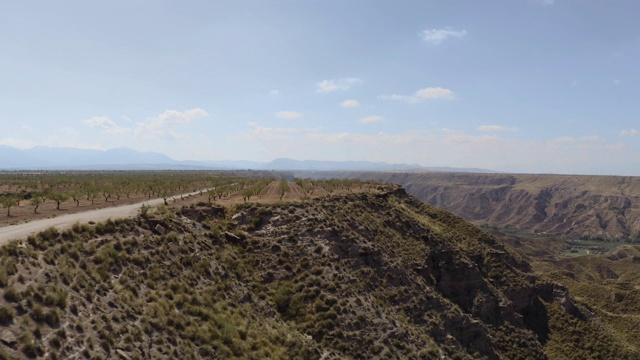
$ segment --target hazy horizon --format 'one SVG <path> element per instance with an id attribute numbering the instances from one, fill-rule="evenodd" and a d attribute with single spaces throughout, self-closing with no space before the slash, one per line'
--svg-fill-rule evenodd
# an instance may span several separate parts
<path id="1" fill-rule="evenodd" d="M 161 153 L 178 160 L 241 160 L 267 162 L 279 158 L 328 161 L 366 161 L 441 167 L 489 169 L 502 172 L 613 175 L 640 175 L 639 75 L 640 33 L 636 18 L 640 3 L 617 1 L 587 3 L 575 0 L 461 1 L 273 1 L 236 1 L 148 2 L 8 1 L 0 3 L 0 44 L 3 49 L 0 76 L 0 144 L 21 149 L 39 146 L 83 148 L 104 150 L 122 147 Z"/>

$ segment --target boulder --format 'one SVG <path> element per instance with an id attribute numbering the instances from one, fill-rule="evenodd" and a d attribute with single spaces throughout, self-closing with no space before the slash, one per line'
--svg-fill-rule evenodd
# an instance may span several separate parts
<path id="1" fill-rule="evenodd" d="M 12 347 L 16 345 L 18 341 L 14 333 L 10 331 L 5 329 L 0 334 L 0 342 L 1 342 L 7 346 Z"/>

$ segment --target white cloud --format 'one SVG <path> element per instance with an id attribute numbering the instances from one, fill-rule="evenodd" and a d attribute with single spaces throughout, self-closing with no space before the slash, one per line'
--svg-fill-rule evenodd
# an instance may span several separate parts
<path id="1" fill-rule="evenodd" d="M 434 29 L 424 30 L 419 33 L 420 37 L 426 42 L 436 45 L 440 43 L 446 39 L 451 37 L 460 38 L 464 37 L 468 32 L 465 30 L 455 30 L 449 27 L 447 27 L 440 29 Z"/>
<path id="2" fill-rule="evenodd" d="M 278 118 L 288 120 L 293 120 L 298 119 L 302 116 L 301 113 L 293 111 L 281 111 L 276 114 L 277 119 Z"/>
<path id="3" fill-rule="evenodd" d="M 348 108 L 352 108 L 359 107 L 360 105 L 359 101 L 350 99 L 348 100 L 346 100 L 340 103 L 340 106 Z"/>
<path id="4" fill-rule="evenodd" d="M 127 127 L 122 127 L 116 124 L 113 120 L 108 117 L 104 116 L 96 116 L 85 120 L 83 122 L 84 125 L 91 128 L 99 128 L 104 130 L 107 134 L 116 135 L 121 135 L 130 131 L 132 129 Z"/>
<path id="5" fill-rule="evenodd" d="M 155 118 L 151 118 L 150 121 L 151 123 L 160 124 L 185 124 L 190 122 L 195 119 L 207 116 L 208 115 L 204 109 L 196 108 L 183 112 L 172 110 L 167 110 L 162 114 Z"/>
<path id="6" fill-rule="evenodd" d="M 186 137 L 186 135 L 175 132 L 174 128 L 180 125 L 184 125 L 196 119 L 208 116 L 208 114 L 202 109 L 197 108 L 182 112 L 173 110 L 167 110 L 159 116 L 147 118 L 144 122 L 138 123 L 135 132 L 136 137 L 144 139 L 163 138 L 170 138 L 177 139 Z"/>
<path id="7" fill-rule="evenodd" d="M 325 93 L 332 92 L 338 90 L 347 90 L 353 85 L 357 84 L 362 83 L 362 80 L 355 78 L 342 78 L 339 79 L 324 80 L 316 84 L 317 90 L 315 91 L 321 93 Z"/>
<path id="8" fill-rule="evenodd" d="M 269 95 L 274 96 L 281 96 L 281 92 L 279 90 L 275 89 L 269 92 Z"/>
<path id="9" fill-rule="evenodd" d="M 441 100 L 439 99 L 451 100 L 455 99 L 455 95 L 452 90 L 440 87 L 427 87 L 429 88 L 418 89 L 414 94 L 410 96 L 406 95 L 399 95 L 395 94 L 391 95 L 382 95 L 378 96 L 379 99 L 386 100 L 398 100 L 405 101 L 412 104 L 416 104 L 422 102 L 426 100 Z"/>
<path id="10" fill-rule="evenodd" d="M 367 124 L 379 122 L 383 120 L 383 118 L 379 116 L 368 116 L 360 119 L 360 123 Z"/>
<path id="11" fill-rule="evenodd" d="M 3 145 L 19 149 L 28 149 L 33 147 L 37 145 L 36 143 L 30 140 L 23 139 L 9 138 L 2 138 L 4 139 L 0 139 L 0 145 Z"/>
<path id="12" fill-rule="evenodd" d="M 499 132 L 512 131 L 516 131 L 519 129 L 515 128 L 509 128 L 497 125 L 481 125 L 483 126 L 479 126 L 476 130 L 480 132 Z"/>
<path id="13" fill-rule="evenodd" d="M 551 6 L 555 4 L 555 0 L 537 0 L 537 2 L 543 6 Z"/>
<path id="14" fill-rule="evenodd" d="M 422 89 L 416 91 L 415 96 L 420 99 L 454 99 L 454 95 L 452 91 L 441 87 L 431 87 Z"/>
<path id="15" fill-rule="evenodd" d="M 624 129 L 619 132 L 620 136 L 635 136 L 639 134 L 640 134 L 640 131 L 639 131 L 635 129 L 630 129 L 628 130 Z"/>
<path id="16" fill-rule="evenodd" d="M 96 128 L 101 129 L 108 134 L 115 135 L 122 135 L 132 132 L 136 139 L 150 140 L 156 138 L 182 139 L 188 136 L 174 131 L 177 127 L 185 125 L 198 118 L 204 117 L 208 115 L 205 111 L 199 108 L 196 108 L 182 112 L 173 110 L 167 110 L 163 113 L 155 117 L 148 117 L 145 121 L 137 123 L 135 127 L 127 127 L 121 126 L 107 116 L 97 116 L 81 121 L 84 125 L 90 128 Z M 134 122 L 128 117 L 124 115 L 121 117 L 128 122 Z"/>

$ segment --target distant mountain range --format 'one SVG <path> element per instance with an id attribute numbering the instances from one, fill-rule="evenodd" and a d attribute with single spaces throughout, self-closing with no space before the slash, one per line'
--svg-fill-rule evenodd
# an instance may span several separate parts
<path id="1" fill-rule="evenodd" d="M 30 149 L 22 150 L 6 146 L 0 146 L 0 170 L 210 170 L 236 170 L 240 169 L 265 170 L 337 171 L 424 171 L 457 172 L 492 172 L 488 170 L 479 169 L 439 167 L 426 167 L 416 164 L 390 164 L 382 162 L 356 161 L 329 161 L 307 160 L 303 161 L 284 158 L 276 159 L 270 162 L 261 162 L 237 160 L 209 161 L 180 161 L 172 159 L 164 154 L 153 152 L 142 152 L 127 148 L 117 148 L 104 151 L 100 150 L 56 147 L 35 147 Z"/>

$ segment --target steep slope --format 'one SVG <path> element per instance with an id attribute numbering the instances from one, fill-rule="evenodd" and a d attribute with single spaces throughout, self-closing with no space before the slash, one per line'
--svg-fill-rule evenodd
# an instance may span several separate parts
<path id="1" fill-rule="evenodd" d="M 564 286 L 541 280 L 531 273 L 528 264 L 512 255 L 491 236 L 453 214 L 430 207 L 395 187 L 382 187 L 376 192 L 324 197 L 298 203 L 248 204 L 236 207 L 194 206 L 173 212 L 163 207 L 151 216 L 92 225 L 79 225 L 61 234 L 53 229 L 23 241 L 14 242 L 0 249 L 2 300 L 0 307 L 0 340 L 3 350 L 0 357 L 97 358 L 283 358 L 369 359 L 396 358 L 502 359 L 588 358 L 637 358 L 640 354 L 628 347 L 585 308 L 573 302 Z"/>
<path id="2" fill-rule="evenodd" d="M 549 257 L 545 258 L 531 253 L 525 255 L 534 261 L 534 269 L 542 273 L 545 278 L 563 283 L 570 289 L 572 296 L 584 304 L 605 323 L 626 346 L 636 350 L 640 350 L 640 246 L 625 245 L 614 249 L 602 255 L 593 255 L 556 259 Z"/>
<path id="3" fill-rule="evenodd" d="M 364 179 L 374 179 L 401 185 L 411 194 L 431 205 L 451 211 L 469 221 L 505 228 L 516 228 L 531 232 L 566 237 L 584 237 L 632 240 L 640 237 L 640 177 L 596 176 L 452 173 L 389 173 L 343 173 L 334 175 Z"/>

